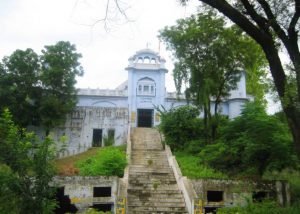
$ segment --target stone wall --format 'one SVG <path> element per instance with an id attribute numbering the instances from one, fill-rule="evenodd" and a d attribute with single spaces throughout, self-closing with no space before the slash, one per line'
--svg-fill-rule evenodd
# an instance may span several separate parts
<path id="1" fill-rule="evenodd" d="M 69 197 L 71 204 L 75 205 L 79 212 L 83 211 L 94 205 L 101 204 L 110 204 L 113 212 L 114 208 L 114 205 L 116 201 L 117 194 L 118 188 L 118 177 L 112 177 L 96 176 L 92 177 L 76 176 L 69 177 L 55 177 L 53 181 L 53 185 L 57 187 L 64 187 L 64 195 Z M 94 197 L 95 187 L 107 187 L 111 188 L 111 195 L 103 197 Z"/>
<path id="2" fill-rule="evenodd" d="M 101 146 L 104 146 L 104 138 L 108 136 L 108 130 L 114 130 L 114 139 L 115 145 L 121 145 L 126 143 L 127 138 L 128 116 L 128 108 L 110 107 L 76 107 L 72 113 L 67 116 L 67 119 L 64 125 L 51 130 L 50 135 L 57 143 L 58 156 L 59 158 L 77 154 L 85 151 L 92 146 L 93 136 L 93 129 L 102 129 L 102 142 Z M 28 127 L 29 131 L 33 131 L 39 135 L 43 140 L 45 136 L 45 131 L 40 127 Z"/>
<path id="3" fill-rule="evenodd" d="M 198 179 L 196 180 L 191 180 L 193 186 L 197 196 L 197 199 L 195 200 L 195 204 L 202 204 L 203 208 L 212 208 L 234 206 L 240 205 L 242 206 L 246 204 L 249 200 L 251 201 L 255 200 L 259 201 L 265 198 L 272 198 L 276 199 L 281 205 L 285 205 L 289 203 L 290 198 L 288 188 L 288 184 L 283 181 L 261 181 L 257 182 L 251 181 L 231 180 L 219 179 Z"/>

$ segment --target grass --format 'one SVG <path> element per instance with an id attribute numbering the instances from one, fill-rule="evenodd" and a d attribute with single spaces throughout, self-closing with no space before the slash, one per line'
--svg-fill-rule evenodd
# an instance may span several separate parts
<path id="1" fill-rule="evenodd" d="M 88 158 L 96 156 L 98 152 L 103 148 L 100 147 L 92 147 L 85 152 L 75 155 L 59 159 L 55 160 L 54 163 L 57 169 L 57 174 L 63 176 L 68 176 L 77 175 L 79 174 L 79 170 L 76 166 L 75 168 L 75 163 L 78 161 L 84 160 Z"/>
<path id="2" fill-rule="evenodd" d="M 80 173 L 80 168 L 77 166 L 79 162 L 82 162 L 88 159 L 97 157 L 99 153 L 99 152 L 107 150 L 111 148 L 113 147 L 111 147 L 94 147 L 89 149 L 85 152 L 75 155 L 55 160 L 53 165 L 55 165 L 57 170 L 57 174 L 61 176 L 70 176 L 79 175 Z M 117 146 L 119 147 L 114 147 L 119 149 L 124 152 L 124 156 L 125 154 L 125 146 Z"/>
<path id="3" fill-rule="evenodd" d="M 124 173 L 124 170 L 127 164 L 126 155 L 125 151 L 126 147 L 124 146 L 108 146 L 98 151 L 97 155 L 92 157 L 89 157 L 86 159 L 76 161 L 75 165 L 79 170 L 79 174 L 83 176 L 114 176 L 123 177 Z"/>
<path id="4" fill-rule="evenodd" d="M 191 179 L 209 178 L 222 179 L 228 179 L 228 176 L 211 168 L 204 165 L 201 165 L 200 162 L 199 157 L 184 153 L 180 152 L 181 153 L 176 152 L 178 153 L 175 153 L 176 159 L 180 167 L 181 171 L 184 176 L 186 176 Z"/>

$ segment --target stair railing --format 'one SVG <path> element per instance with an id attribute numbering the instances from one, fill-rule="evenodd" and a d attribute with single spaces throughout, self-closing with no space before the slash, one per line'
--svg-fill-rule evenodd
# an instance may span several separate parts
<path id="1" fill-rule="evenodd" d="M 177 162 L 175 156 L 173 156 L 170 148 L 168 145 L 165 145 L 165 149 L 168 159 L 169 165 L 170 165 L 172 169 L 179 188 L 183 194 L 186 206 L 187 209 L 189 214 L 194 214 L 194 201 L 197 197 L 196 193 L 191 183 L 188 179 L 187 177 L 183 176 L 182 175 L 181 171 Z"/>

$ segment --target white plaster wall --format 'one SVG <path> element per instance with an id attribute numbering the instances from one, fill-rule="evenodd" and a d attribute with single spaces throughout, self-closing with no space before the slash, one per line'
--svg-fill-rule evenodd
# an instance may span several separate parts
<path id="1" fill-rule="evenodd" d="M 246 99 L 232 99 L 234 100 L 229 100 L 228 103 L 228 116 L 231 120 L 232 119 L 240 115 L 243 107 L 246 101 Z"/>
<path id="2" fill-rule="evenodd" d="M 241 77 L 238 83 L 237 84 L 237 89 L 233 90 L 230 91 L 230 95 L 229 99 L 240 98 L 246 98 L 246 81 L 245 72 L 241 72 Z"/>

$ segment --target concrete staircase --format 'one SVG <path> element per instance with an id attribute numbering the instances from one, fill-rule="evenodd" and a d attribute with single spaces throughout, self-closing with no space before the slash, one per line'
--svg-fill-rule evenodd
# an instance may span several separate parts
<path id="1" fill-rule="evenodd" d="M 136 128 L 132 130 L 131 137 L 132 146 L 131 157 L 131 162 L 129 166 L 129 179 L 127 191 L 128 202 L 127 205 L 128 206 L 127 213 L 132 214 L 149 213 L 153 214 L 172 213 L 187 213 L 182 193 L 179 189 L 172 170 L 169 165 L 166 153 L 163 149 L 158 131 L 150 128 Z"/>

